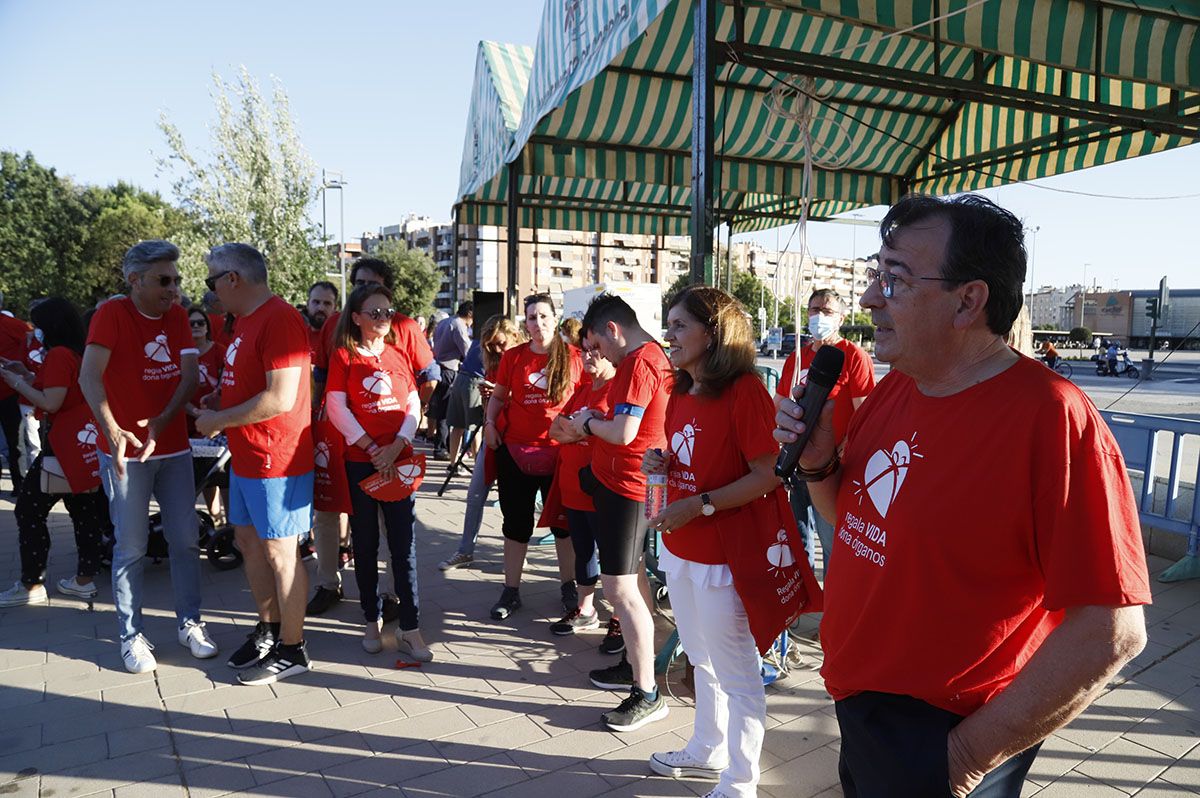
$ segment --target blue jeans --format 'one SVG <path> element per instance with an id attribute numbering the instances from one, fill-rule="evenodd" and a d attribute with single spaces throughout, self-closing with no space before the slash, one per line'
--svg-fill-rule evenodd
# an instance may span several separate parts
<path id="1" fill-rule="evenodd" d="M 461 540 L 457 553 L 468 555 L 473 555 L 490 489 L 490 485 L 484 479 L 484 466 L 486 446 L 481 443 L 475 462 L 467 492 L 465 513 Z"/>
<path id="2" fill-rule="evenodd" d="M 419 628 L 419 605 L 414 532 L 414 501 L 412 497 L 399 501 L 379 501 L 366 494 L 358 483 L 376 472 L 370 463 L 347 461 L 345 467 L 349 479 L 352 513 L 349 519 L 352 543 L 355 554 L 355 576 L 365 621 L 371 623 L 381 616 L 378 592 L 379 511 L 382 511 L 391 558 L 394 588 L 400 606 L 398 624 L 400 631 L 410 631 Z"/>
<path id="3" fill-rule="evenodd" d="M 820 540 L 822 548 L 822 579 L 826 577 L 834 532 L 833 526 L 820 515 L 812 504 L 807 485 L 803 482 L 796 482 L 789 480 L 788 485 L 789 502 L 797 522 L 810 567 L 816 572 L 814 537 Z"/>
<path id="4" fill-rule="evenodd" d="M 112 560 L 113 593 L 121 639 L 126 640 L 142 632 L 142 590 L 144 578 L 144 563 L 149 534 L 149 503 L 152 496 L 157 500 L 161 514 L 164 535 L 169 549 L 170 570 L 178 625 L 200 620 L 200 568 L 199 529 L 195 506 L 195 488 L 192 457 L 186 453 L 140 463 L 134 460 L 126 460 L 124 478 L 118 480 L 112 458 L 100 452 L 101 476 L 104 489 L 109 498 L 109 510 L 114 529 L 115 542 Z"/>

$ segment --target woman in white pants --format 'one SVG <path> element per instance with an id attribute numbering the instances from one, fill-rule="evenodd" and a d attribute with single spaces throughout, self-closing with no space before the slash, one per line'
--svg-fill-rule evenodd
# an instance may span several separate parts
<path id="1" fill-rule="evenodd" d="M 643 472 L 668 474 L 667 506 L 649 522 L 664 535 L 659 564 L 666 574 L 674 616 L 683 647 L 695 669 L 696 717 L 692 735 L 684 750 L 654 753 L 649 762 L 653 771 L 669 777 L 718 780 L 710 798 L 750 798 L 756 796 L 766 708 L 756 646 L 721 543 L 721 523 L 736 522 L 736 510 L 775 488 L 779 483 L 772 470 L 779 447 L 772 436 L 774 411 L 770 396 L 755 370 L 755 352 L 750 324 L 738 301 L 721 290 L 694 286 L 679 293 L 668 310 L 666 338 L 677 377 L 666 415 L 665 429 L 671 452 L 648 451 L 643 462 Z"/>

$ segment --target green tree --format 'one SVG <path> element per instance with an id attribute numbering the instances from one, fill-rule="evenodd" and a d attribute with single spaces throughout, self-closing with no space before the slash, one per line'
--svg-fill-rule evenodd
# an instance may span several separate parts
<path id="1" fill-rule="evenodd" d="M 381 243 L 371 255 L 388 263 L 395 271 L 395 283 L 393 293 L 393 308 L 409 316 L 426 315 L 431 311 L 433 300 L 442 281 L 442 276 L 433 260 L 420 250 L 410 249 L 405 242 L 398 240 L 389 240 Z"/>
<path id="2" fill-rule="evenodd" d="M 1082 326 L 1073 327 L 1069 332 L 1068 337 L 1070 341 L 1082 346 L 1090 344 L 1093 339 L 1093 333 L 1089 328 Z"/>
<path id="3" fill-rule="evenodd" d="M 301 299 L 312 282 L 323 277 L 326 258 L 317 242 L 317 230 L 308 215 L 318 191 L 315 167 L 301 144 L 291 116 L 288 96 L 277 79 L 269 101 L 244 65 L 234 83 L 228 83 L 217 74 L 213 74 L 213 98 L 218 116 L 211 133 L 211 151 L 205 159 L 192 154 L 178 128 L 163 114 L 158 122 L 171 154 L 158 160 L 160 171 L 171 174 L 173 191 L 183 210 L 195 220 L 197 237 L 184 242 L 185 257 L 181 263 L 189 287 L 203 274 L 203 263 L 197 259 L 205 248 L 234 241 L 252 244 L 264 254 L 269 264 L 272 290 L 292 302 Z"/>

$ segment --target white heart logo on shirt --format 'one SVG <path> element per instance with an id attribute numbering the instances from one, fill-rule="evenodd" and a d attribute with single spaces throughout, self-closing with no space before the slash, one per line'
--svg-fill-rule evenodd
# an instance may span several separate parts
<path id="1" fill-rule="evenodd" d="M 411 485 L 421 476 L 422 472 L 421 466 L 416 463 L 410 463 L 397 468 L 397 475 L 402 482 L 406 485 Z"/>
<path id="2" fill-rule="evenodd" d="M 145 356 L 156 362 L 165 363 L 171 363 L 171 358 L 170 351 L 165 334 L 159 334 L 154 340 L 145 344 L 144 348 Z"/>
<path id="3" fill-rule="evenodd" d="M 81 429 L 77 435 L 77 440 L 81 446 L 93 446 L 97 444 L 98 432 L 97 428 L 94 424 L 89 422 Z"/>
<path id="4" fill-rule="evenodd" d="M 329 447 L 324 441 L 320 441 L 315 445 L 314 458 L 314 463 L 317 468 L 326 469 L 328 468 L 330 457 Z"/>
<path id="5" fill-rule="evenodd" d="M 696 435 L 699 430 L 695 425 L 695 418 L 692 423 L 685 424 L 682 430 L 674 433 L 671 440 L 671 449 L 675 457 L 682 465 L 691 467 Z"/>
<path id="6" fill-rule="evenodd" d="M 362 379 L 363 388 L 370 393 L 381 396 L 387 396 L 392 394 L 392 384 L 389 376 L 386 372 L 376 371 Z"/>
<path id="7" fill-rule="evenodd" d="M 201 382 L 211 387 L 215 387 L 217 384 L 217 380 L 209 371 L 206 364 L 199 364 L 199 373 Z"/>
<path id="8" fill-rule="evenodd" d="M 864 478 L 858 489 L 861 502 L 861 493 L 864 488 L 881 517 L 886 518 L 891 505 L 895 500 L 906 478 L 912 458 L 924 457 L 916 452 L 909 442 L 900 439 L 890 451 L 879 449 L 869 459 L 864 470 Z"/>
<path id="9" fill-rule="evenodd" d="M 766 554 L 767 559 L 771 566 L 772 573 L 777 576 L 782 575 L 783 570 L 795 564 L 795 557 L 787 541 L 786 531 L 782 528 L 777 531 L 777 541 L 768 548 Z"/>
<path id="10" fill-rule="evenodd" d="M 44 348 L 39 348 L 31 351 L 29 354 L 29 360 L 37 364 L 41 364 L 44 362 L 45 350 Z"/>
<path id="11" fill-rule="evenodd" d="M 548 390 L 548 379 L 544 369 L 539 371 L 530 373 L 527 378 L 530 385 L 543 391 Z"/>
<path id="12" fill-rule="evenodd" d="M 241 335 L 239 336 L 228 347 L 225 354 L 225 361 L 226 365 L 232 367 L 235 361 L 238 349 L 242 341 Z"/>

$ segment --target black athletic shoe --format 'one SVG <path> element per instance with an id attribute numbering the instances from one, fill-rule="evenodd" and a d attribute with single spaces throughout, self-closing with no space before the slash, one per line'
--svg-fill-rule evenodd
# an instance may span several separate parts
<path id="1" fill-rule="evenodd" d="M 573 634 L 579 631 L 585 631 L 599 628 L 598 614 L 594 612 L 590 615 L 585 615 L 576 607 L 560 620 L 550 625 L 550 630 L 554 635 L 564 636 Z"/>
<path id="2" fill-rule="evenodd" d="M 298 556 L 301 561 L 309 561 L 314 559 L 316 553 L 311 538 L 298 545 Z"/>
<path id="3" fill-rule="evenodd" d="M 631 665 L 623 655 L 621 659 L 617 664 L 605 668 L 593 670 L 589 673 L 589 678 L 592 684 L 599 688 L 609 690 L 624 690 L 633 686 L 633 675 Z"/>
<path id="4" fill-rule="evenodd" d="M 651 722 L 665 718 L 669 711 L 665 698 L 659 693 L 654 701 L 647 699 L 644 692 L 636 685 L 630 688 L 630 695 L 617 708 L 601 715 L 605 724 L 611 731 L 622 732 L 633 731 Z"/>
<path id="5" fill-rule="evenodd" d="M 511 614 L 522 606 L 522 602 L 517 588 L 512 588 L 505 586 L 499 599 L 492 607 L 490 611 L 491 617 L 496 620 L 503 620 L 509 617 Z"/>
<path id="6" fill-rule="evenodd" d="M 621 653 L 625 651 L 625 645 L 621 629 L 620 623 L 617 617 L 613 616 L 609 620 L 605 637 L 599 647 L 600 653 L 613 655 Z"/>
<path id="7" fill-rule="evenodd" d="M 241 670 L 256 664 L 269 654 L 276 643 L 276 637 L 267 624 L 261 621 L 256 624 L 254 631 L 249 634 L 245 643 L 231 655 L 227 663 L 232 669 Z"/>
<path id="8" fill-rule="evenodd" d="M 270 684 L 308 671 L 312 667 L 303 642 L 297 645 L 285 645 L 277 643 L 267 655 L 255 665 L 242 671 L 238 676 L 239 683 L 250 685 Z"/>
<path id="9" fill-rule="evenodd" d="M 561 584 L 561 599 L 563 612 L 568 614 L 578 607 L 579 599 L 577 587 L 574 581 Z"/>
<path id="10" fill-rule="evenodd" d="M 324 613 L 336 605 L 343 597 L 343 591 L 341 587 L 330 589 L 322 586 L 317 588 L 316 592 L 306 607 L 306 615 L 311 616 L 319 615 Z"/>

